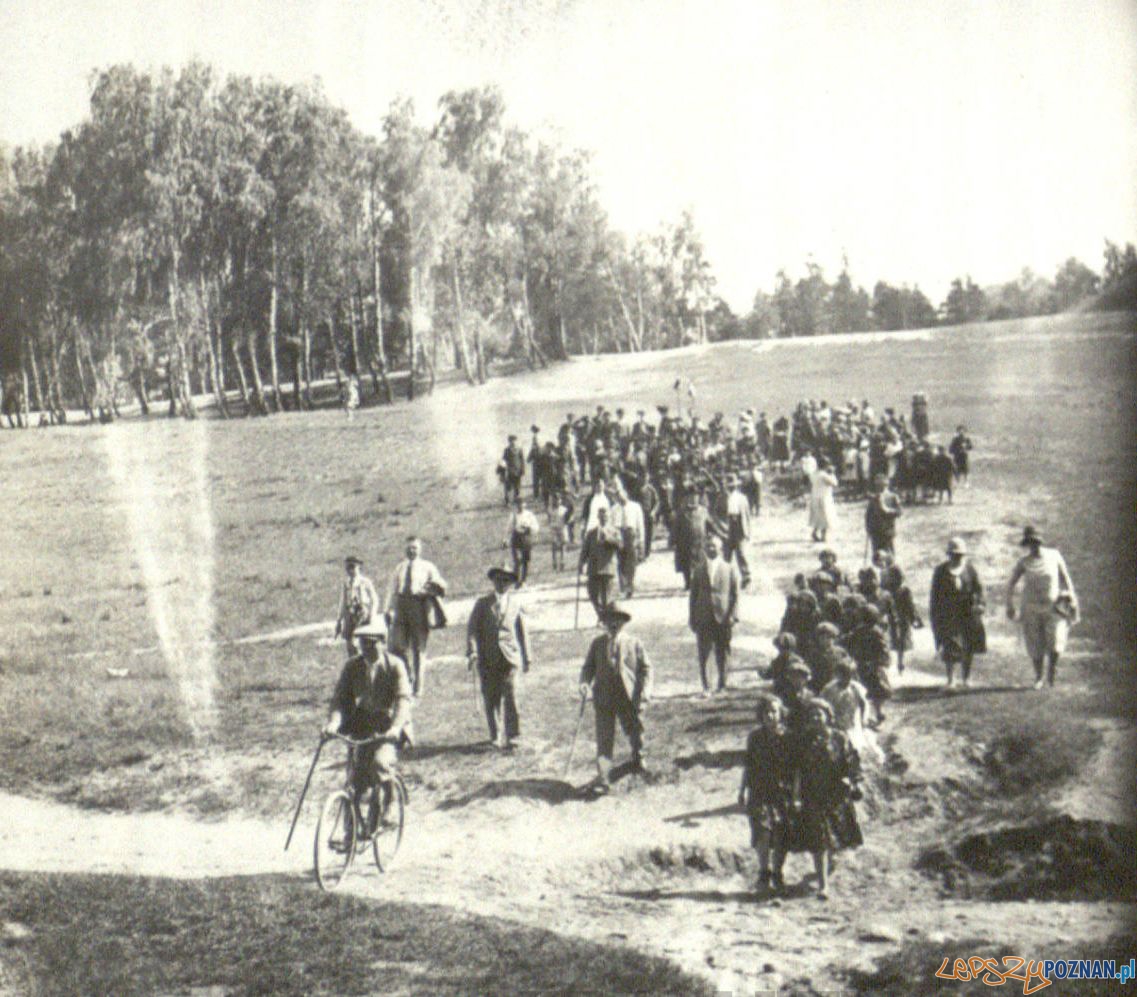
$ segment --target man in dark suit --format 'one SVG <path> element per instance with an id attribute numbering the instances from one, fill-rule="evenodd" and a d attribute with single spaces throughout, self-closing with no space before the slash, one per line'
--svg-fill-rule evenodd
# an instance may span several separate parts
<path id="1" fill-rule="evenodd" d="M 620 531 L 608 523 L 608 509 L 602 505 L 596 511 L 597 525 L 585 533 L 582 543 L 578 567 L 578 575 L 587 568 L 586 583 L 589 598 L 599 618 L 602 609 L 612 601 L 618 567 L 617 558 L 622 540 Z"/>
<path id="2" fill-rule="evenodd" d="M 513 749 L 521 736 L 515 686 L 518 669 L 528 673 L 531 659 L 523 610 L 519 596 L 512 589 L 517 581 L 517 574 L 507 569 L 493 566 L 487 574 L 493 585 L 493 591 L 477 599 L 473 605 L 467 626 L 467 661 L 469 671 L 476 668 L 480 680 L 490 741 L 502 749 Z"/>
<path id="3" fill-rule="evenodd" d="M 501 464 L 504 490 L 504 503 L 507 507 L 520 496 L 521 484 L 524 474 L 526 458 L 524 453 L 518 444 L 516 435 L 509 435 L 507 446 L 503 452 Z"/>
<path id="4" fill-rule="evenodd" d="M 690 589 L 691 575 L 696 563 L 701 556 L 708 526 L 708 513 L 706 508 L 700 501 L 693 485 L 685 494 L 683 508 L 676 517 L 676 530 L 674 538 L 674 557 L 676 571 L 683 576 L 685 589 Z"/>
<path id="5" fill-rule="evenodd" d="M 707 662 L 713 650 L 718 674 L 717 691 L 725 690 L 733 624 L 738 620 L 738 601 L 741 582 L 739 570 L 735 564 L 722 558 L 719 540 L 714 536 L 708 536 L 705 543 L 705 558 L 699 561 L 692 571 L 689 595 L 689 627 L 695 634 L 700 675 L 704 697 L 711 695 L 707 672 Z"/>
<path id="6" fill-rule="evenodd" d="M 586 697 L 591 690 L 594 703 L 598 777 L 595 785 L 598 791 L 605 792 L 609 789 L 614 747 L 615 725 L 619 721 L 631 746 L 633 767 L 643 771 L 644 733 L 642 708 L 651 698 L 652 666 L 640 639 L 624 631 L 624 626 L 631 618 L 628 612 L 615 603 L 602 608 L 601 620 L 606 632 L 595 638 L 590 647 L 580 674 L 581 697 Z"/>

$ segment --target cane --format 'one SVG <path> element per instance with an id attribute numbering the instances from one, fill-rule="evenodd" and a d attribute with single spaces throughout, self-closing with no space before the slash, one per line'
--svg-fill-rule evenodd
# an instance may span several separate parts
<path id="1" fill-rule="evenodd" d="M 579 625 L 579 614 L 581 575 L 579 569 L 576 580 L 574 604 L 574 630 L 578 629 Z"/>
<path id="2" fill-rule="evenodd" d="M 570 771 L 575 751 L 575 747 L 581 730 L 585 708 L 587 701 L 587 695 L 582 693 L 578 718 L 570 746 L 570 750 L 563 777 L 563 781 L 567 781 Z"/>
<path id="3" fill-rule="evenodd" d="M 288 850 L 302 806 L 322 749 L 328 738 L 322 734 L 321 736 L 310 767 L 299 799 L 285 844 L 284 851 Z"/>

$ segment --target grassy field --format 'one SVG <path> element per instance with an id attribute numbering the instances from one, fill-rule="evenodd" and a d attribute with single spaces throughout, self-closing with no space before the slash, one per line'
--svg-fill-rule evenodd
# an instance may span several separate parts
<path id="1" fill-rule="evenodd" d="M 6 939 L 7 955 L 0 963 L 3 992 L 53 995 L 182 993 L 210 987 L 229 995 L 342 995 L 384 993 L 447 995 L 502 992 L 521 994 L 606 993 L 710 994 L 709 987 L 658 958 L 563 938 L 547 930 L 455 913 L 444 908 L 322 895 L 289 877 L 243 877 L 195 882 L 108 876 L 21 876 L 0 872 L 0 909 L 29 932 L 22 940 Z"/>
<path id="2" fill-rule="evenodd" d="M 854 959 L 858 912 L 877 903 L 882 868 L 896 881 L 885 905 L 924 904 L 936 889 L 910 870 L 918 846 L 1000 822 L 1027 822 L 1098 795 L 1088 767 L 1133 721 L 1137 474 L 1132 426 L 1137 407 L 1137 328 L 1132 315 L 1089 315 L 822 343 L 736 343 L 672 353 L 588 359 L 472 389 L 453 385 L 416 404 L 366 410 L 349 423 L 336 411 L 264 420 L 130 424 L 2 434 L 0 458 L 9 486 L 0 583 L 0 787 L 108 810 L 183 810 L 214 819 L 238 810 L 285 822 L 315 740 L 343 651 L 310 631 L 250 644 L 239 639 L 332 619 L 344 553 L 358 552 L 381 587 L 409 532 L 419 533 L 457 598 L 483 591 L 485 567 L 500 560 L 504 517 L 493 467 L 507 436 L 603 405 L 631 410 L 675 402 L 670 387 L 677 373 L 694 379 L 701 414 L 752 406 L 778 414 L 802 398 L 861 399 L 905 410 L 913 391 L 929 393 L 934 435 L 944 443 L 961 421 L 976 441 L 972 484 L 953 505 L 909 509 L 901 523 L 898 552 L 921 604 L 948 535 L 963 534 L 989 591 L 992 650 L 979 664 L 972 695 L 944 695 L 927 652 L 909 658 L 928 680 L 899 691 L 886 730 L 887 765 L 865 806 L 879 843 L 848 869 L 850 946 L 818 957 L 828 980 L 845 979 L 842 959 Z M 405 763 L 414 815 L 456 834 L 525 833 L 536 818 L 553 844 L 519 851 L 511 874 L 578 905 L 577 931 L 602 907 L 638 920 L 657 894 L 722 904 L 722 887 L 669 889 L 673 874 L 737 875 L 750 861 L 740 817 L 723 829 L 752 712 L 753 668 L 766 657 L 772 625 L 743 618 L 734 664 L 737 688 L 721 700 L 694 700 L 694 650 L 679 603 L 673 615 L 647 611 L 677 597 L 666 552 L 656 549 L 655 587 L 640 599 L 636 628 L 651 649 L 662 694 L 650 708 L 650 780 L 628 779 L 590 812 L 574 792 L 589 773 L 589 737 L 567 782 L 561 772 L 575 720 L 575 675 L 592 634 L 587 607 L 581 631 L 541 630 L 534 637 L 536 667 L 523 687 L 524 748 L 512 758 L 484 749 L 485 728 L 464 666 L 461 624 L 431 637 L 433 667 L 415 725 L 420 746 Z M 1023 693 L 1030 669 L 999 609 L 1023 524 L 1033 522 L 1064 552 L 1079 590 L 1084 615 L 1053 696 Z M 814 560 L 802 513 L 777 502 L 759 524 L 754 556 L 775 595 Z M 82 880 L 76 888 L 107 909 L 141 889 L 159 925 L 176 892 L 129 880 Z M 239 896 L 305 925 L 311 895 L 288 883 L 260 880 Z M 836 543 L 849 567 L 861 557 L 860 506 L 842 508 Z M 66 883 L 32 877 L 5 881 L 6 902 L 49 897 Z M 809 920 L 761 923 L 791 954 Z M 671 837 L 661 843 L 632 833 L 639 824 L 663 819 Z M 902 954 L 856 984 L 870 991 L 908 958 Z M 63 956 L 59 947 L 31 952 L 27 972 Z M 535 557 L 537 587 L 553 582 L 543 547 Z M 314 793 L 338 781 L 339 769 L 321 767 Z M 502 912 L 510 905 L 508 878 L 493 884 Z M 406 989 L 430 990 L 435 980 L 410 974 Z M 203 885 L 190 906 L 222 903 Z M 586 857 L 578 839 L 598 834 L 597 854 Z M 240 991 L 253 983 L 231 974 L 217 978 Z M 528 915 L 546 925 L 547 910 L 534 899 Z M 673 929 L 661 928 L 656 950 L 666 951 Z M 102 920 L 110 939 L 131 929 Z M 63 916 L 47 937 L 67 938 Z M 984 938 L 1016 937 L 992 927 Z M 471 880 L 469 904 L 484 884 Z"/>
<path id="3" fill-rule="evenodd" d="M 1 780 L 13 787 L 39 785 L 79 794 L 74 781 L 101 769 L 138 767 L 156 752 L 192 747 L 202 713 L 213 707 L 220 744 L 280 748 L 307 741 L 339 659 L 339 650 L 307 639 L 275 644 L 199 646 L 333 616 L 342 555 L 359 551 L 380 585 L 412 530 L 427 538 L 427 549 L 458 594 L 479 591 L 485 565 L 496 559 L 503 520 L 491 468 L 507 431 L 522 432 L 532 421 L 551 428 L 567 413 L 602 403 L 634 409 L 668 401 L 672 374 L 681 371 L 697 383 L 699 410 L 732 412 L 748 404 L 778 413 L 801 397 L 861 398 L 901 407 L 917 388 L 931 396 L 933 431 L 942 439 L 961 421 L 976 438 L 974 488 L 963 499 L 988 506 L 989 520 L 972 536 L 988 586 L 1000 586 L 1017 554 L 1014 542 L 1023 522 L 1034 522 L 1063 549 L 1080 590 L 1086 623 L 1077 633 L 1100 649 L 1083 667 L 1125 677 L 1131 673 L 1137 545 L 1134 540 L 1134 338 L 1132 316 L 1104 315 L 993 325 L 871 342 L 732 344 L 701 351 L 592 360 L 479 389 L 449 388 L 422 404 L 367 411 L 350 424 L 335 412 L 260 421 L 141 424 L 5 434 L 2 455 L 10 502 L 0 538 L 9 554 L 0 566 Z M 949 511 L 920 526 L 912 514 L 901 533 L 902 560 L 911 574 L 937 561 L 945 533 L 970 524 Z M 469 697 L 460 674 L 438 684 L 422 723 Z M 438 654 L 458 652 L 461 637 L 452 629 L 434 640 Z M 108 681 L 107 667 L 131 669 L 126 680 Z M 579 658 L 580 641 L 563 653 Z"/>

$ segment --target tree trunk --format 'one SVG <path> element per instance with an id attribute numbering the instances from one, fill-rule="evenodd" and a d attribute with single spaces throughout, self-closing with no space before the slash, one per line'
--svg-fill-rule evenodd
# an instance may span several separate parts
<path id="1" fill-rule="evenodd" d="M 384 372 L 384 379 L 387 366 L 382 324 L 381 277 L 381 261 L 379 247 L 379 236 L 374 207 L 374 194 L 371 200 L 371 223 L 372 236 L 371 240 L 375 330 L 377 357 L 380 369 Z M 388 403 L 390 402 L 388 385 Z M 356 374 L 360 373 L 357 367 Z"/>
<path id="2" fill-rule="evenodd" d="M 456 336 L 456 345 L 461 365 L 467 380 L 472 385 L 478 383 L 472 365 L 467 344 L 463 321 L 464 313 L 457 257 L 451 260 L 451 276 L 455 310 L 454 321 Z"/>
<path id="3" fill-rule="evenodd" d="M 304 385 L 302 397 L 303 407 L 307 410 L 312 409 L 311 362 L 311 339 L 308 310 L 309 268 L 305 265 L 302 272 L 300 322 L 300 362 Z"/>
<path id="4" fill-rule="evenodd" d="M 244 367 L 240 357 L 237 339 L 234 335 L 229 341 L 232 359 L 238 375 L 240 395 L 247 415 L 255 415 L 250 397 Z"/>
<path id="5" fill-rule="evenodd" d="M 212 311 L 210 304 L 209 289 L 203 272 L 200 276 L 200 284 L 205 330 L 205 339 L 209 374 L 219 414 L 223 418 L 229 418 L 224 387 L 218 355 L 214 340 L 214 333 L 210 319 Z M 220 321 L 216 326 L 220 337 Z"/>
<path id="6" fill-rule="evenodd" d="M 342 396 L 344 379 L 343 368 L 340 357 L 336 325 L 336 307 L 333 306 L 327 318 L 327 323 L 329 334 L 337 390 Z"/>
<path id="7" fill-rule="evenodd" d="M 36 346 L 34 338 L 29 334 L 25 334 L 25 339 L 29 366 L 31 376 L 30 381 L 34 396 L 35 405 L 40 414 L 41 423 L 46 422 L 46 396 L 41 378 L 40 370 L 36 354 Z"/>
<path id="8" fill-rule="evenodd" d="M 267 400 L 263 381 L 257 360 L 256 339 L 256 331 L 250 331 L 246 340 L 246 351 L 248 355 L 254 385 L 253 398 L 253 409 L 257 415 L 268 415 L 270 411 Z"/>
<path id="9" fill-rule="evenodd" d="M 408 352 L 410 371 L 408 386 L 408 401 L 413 401 L 415 396 L 416 338 L 415 331 L 415 313 L 417 305 L 417 268 L 412 264 L 410 268 L 409 291 L 408 328 Z"/>
<path id="10" fill-rule="evenodd" d="M 276 231 L 274 226 L 271 242 L 271 284 L 269 326 L 268 330 L 270 363 L 270 374 L 273 393 L 272 404 L 273 411 L 281 411 L 283 407 L 281 394 L 277 348 L 279 293 L 278 287 L 279 281 L 278 254 Z"/>

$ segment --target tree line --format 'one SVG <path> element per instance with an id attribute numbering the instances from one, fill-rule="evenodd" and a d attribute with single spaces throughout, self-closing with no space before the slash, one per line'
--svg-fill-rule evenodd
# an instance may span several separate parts
<path id="1" fill-rule="evenodd" d="M 891 331 L 1054 314 L 1096 301 L 1106 308 L 1137 308 L 1137 250 L 1131 242 L 1123 249 L 1106 239 L 1102 276 L 1073 256 L 1060 265 L 1051 281 L 1024 267 L 1017 279 L 983 289 L 968 276 L 953 279 L 945 299 L 936 307 L 917 285 L 896 287 L 878 280 L 870 295 L 863 286 L 854 286 L 847 260 L 834 282 L 827 281 L 821 267 L 811 260 L 806 263 L 804 275 L 793 281 L 784 269 L 778 272 L 773 292 L 758 291 L 749 314 L 730 323 L 727 337 L 810 336 L 838 332 Z"/>
<path id="2" fill-rule="evenodd" d="M 1132 247 L 1109 247 L 1103 279 L 1073 259 L 1050 282 L 1027 275 L 995 294 L 957 281 L 938 310 L 917 288 L 855 287 L 846 265 L 832 284 L 813 262 L 795 283 L 782 271 L 772 294 L 759 293 L 749 314 L 736 317 L 722 299 L 691 213 L 632 238 L 613 229 L 600 203 L 587 153 L 538 138 L 509 123 L 501 93 L 491 86 L 449 92 L 440 99 L 433 122 L 422 125 L 408 99 L 391 102 L 378 137 L 362 134 L 316 85 L 220 75 L 196 62 L 151 74 L 123 64 L 93 74 L 87 117 L 52 144 L 0 150 L 0 356 L 4 411 L 10 424 L 62 421 L 70 407 L 109 422 L 129 399 L 146 415 L 160 402 L 171 416 L 195 417 L 195 397 L 212 395 L 221 416 L 308 409 L 320 381 L 359 377 L 381 402 L 431 389 L 438 374 L 456 371 L 472 384 L 483 383 L 494 359 L 516 358 L 535 366 L 585 353 L 656 349 L 729 338 L 903 328 L 997 316 L 1007 309 L 1060 310 L 1137 268 Z"/>

